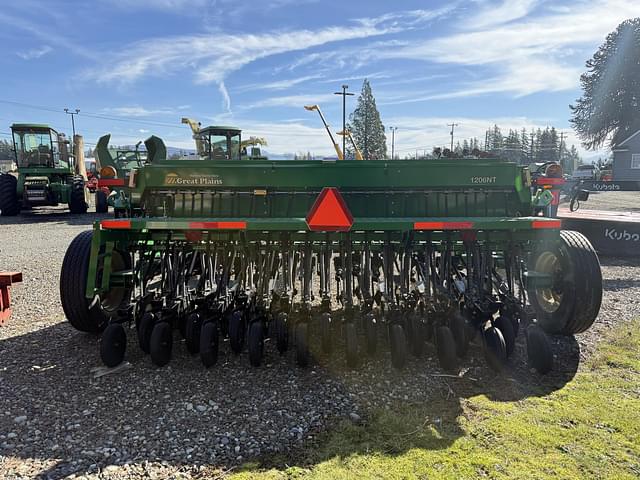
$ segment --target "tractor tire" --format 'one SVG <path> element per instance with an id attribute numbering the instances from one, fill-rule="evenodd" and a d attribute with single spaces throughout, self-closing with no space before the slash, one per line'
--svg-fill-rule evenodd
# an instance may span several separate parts
<path id="1" fill-rule="evenodd" d="M 469 345 L 467 321 L 459 312 L 455 312 L 450 320 L 450 329 L 454 339 L 456 347 L 456 355 L 461 358 L 465 356 L 468 350 Z"/>
<path id="2" fill-rule="evenodd" d="M 89 302 L 85 295 L 93 231 L 85 231 L 76 236 L 67 249 L 63 261 L 60 278 L 60 294 L 63 311 L 70 324 L 79 331 L 90 333 L 100 333 L 106 326 L 106 318 L 90 315 L 89 308 Z"/>
<path id="3" fill-rule="evenodd" d="M 495 327 L 499 329 L 503 336 L 505 343 L 506 353 L 507 357 L 511 356 L 511 355 L 515 349 L 516 335 L 514 331 L 513 322 L 511 318 L 503 316 L 499 316 L 494 322 Z"/>
<path id="4" fill-rule="evenodd" d="M 309 345 L 308 324 L 305 322 L 300 322 L 295 327 L 296 360 L 299 367 L 307 367 L 310 363 L 311 356 L 310 354 Z"/>
<path id="5" fill-rule="evenodd" d="M 490 326 L 483 331 L 483 343 L 485 360 L 491 369 L 497 372 L 502 371 L 507 359 L 507 350 L 503 334 L 498 327 Z"/>
<path id="6" fill-rule="evenodd" d="M 589 240 L 580 233 L 573 231 L 561 231 L 559 241 L 551 245 L 547 244 L 537 251 L 530 266 L 535 272 L 552 274 L 555 278 L 553 287 L 529 287 L 529 300 L 535 310 L 538 323 L 547 333 L 571 335 L 583 332 L 590 328 L 599 313 L 602 299 L 602 275 L 598 257 Z"/>
<path id="7" fill-rule="evenodd" d="M 219 341 L 219 331 L 217 322 L 210 321 L 203 324 L 200 336 L 200 357 L 203 364 L 206 368 L 208 368 L 216 364 L 218 359 Z"/>
<path id="8" fill-rule="evenodd" d="M 245 338 L 245 324 L 243 312 L 239 310 L 234 312 L 229 320 L 228 332 L 231 349 L 235 355 L 239 355 L 243 350 Z"/>
<path id="9" fill-rule="evenodd" d="M 150 353 L 152 361 L 156 366 L 161 367 L 169 363 L 171 358 L 173 342 L 172 328 L 168 322 L 160 321 L 162 322 L 156 323 L 151 334 L 150 343 Z"/>
<path id="10" fill-rule="evenodd" d="M 107 196 L 105 192 L 101 190 L 96 190 L 95 197 L 96 213 L 108 213 L 108 207 Z"/>
<path id="11" fill-rule="evenodd" d="M 201 314 L 197 312 L 189 314 L 185 323 L 185 341 L 188 352 L 193 355 L 199 353 L 200 345 L 200 336 L 203 320 Z"/>
<path id="12" fill-rule="evenodd" d="M 439 326 L 435 332 L 435 340 L 437 353 L 440 365 L 442 369 L 448 372 L 452 372 L 458 370 L 458 359 L 456 342 L 451 329 L 446 326 Z"/>
<path id="13" fill-rule="evenodd" d="M 137 330 L 139 346 L 144 353 L 150 353 L 150 340 L 152 331 L 155 324 L 157 320 L 156 315 L 152 312 L 146 312 L 142 317 L 138 325 L 138 329 Z"/>
<path id="14" fill-rule="evenodd" d="M 118 317 L 118 312 L 128 307 L 132 290 L 122 287 L 117 287 L 112 289 L 100 299 L 100 304 L 95 309 L 91 309 L 90 301 L 85 297 L 93 231 L 85 231 L 76 236 L 67 249 L 62 265 L 60 277 L 60 296 L 63 309 L 67 318 L 73 327 L 80 331 L 91 333 L 100 333 L 106 326 L 108 319 Z M 113 271 L 126 270 L 131 268 L 131 258 L 129 254 L 113 250 L 111 264 Z"/>
<path id="15" fill-rule="evenodd" d="M 350 321 L 344 325 L 345 344 L 346 350 L 346 363 L 349 368 L 357 368 L 359 359 L 358 344 L 358 339 L 356 330 L 356 326 L 354 322 Z"/>
<path id="16" fill-rule="evenodd" d="M 395 368 L 400 370 L 406 366 L 408 354 L 406 334 L 404 328 L 399 324 L 394 324 L 390 326 L 389 333 L 390 346 L 391 352 L 392 364 Z"/>
<path id="17" fill-rule="evenodd" d="M 120 364 L 124 359 L 127 343 L 126 333 L 122 324 L 118 323 L 113 323 L 108 325 L 102 335 L 100 343 L 100 355 L 103 362 L 107 367 L 112 368 Z"/>
<path id="18" fill-rule="evenodd" d="M 85 198 L 85 184 L 84 179 L 80 176 L 74 176 L 73 181 L 69 195 L 69 200 L 68 204 L 70 213 L 75 214 L 83 214 L 87 213 L 88 205 Z"/>
<path id="19" fill-rule="evenodd" d="M 254 367 L 258 367 L 261 365 L 264 354 L 264 323 L 260 320 L 256 320 L 251 323 L 248 330 L 248 349 L 250 364 Z"/>
<path id="20" fill-rule="evenodd" d="M 527 328 L 526 335 L 527 353 L 529 366 L 533 368 L 543 375 L 551 371 L 553 368 L 554 359 L 551 344 L 545 332 L 534 323 Z"/>
<path id="21" fill-rule="evenodd" d="M 275 338 L 277 350 L 282 355 L 288 350 L 289 342 L 289 331 L 288 316 L 286 312 L 281 312 L 277 314 L 277 315 L 273 325 L 274 332 L 273 334 Z"/>
<path id="22" fill-rule="evenodd" d="M 366 348 L 368 356 L 375 356 L 377 350 L 378 334 L 378 328 L 377 320 L 374 313 L 368 313 L 365 317 L 365 328 Z"/>
<path id="23" fill-rule="evenodd" d="M 0 216 L 16 216 L 20 210 L 20 204 L 17 195 L 17 180 L 13 175 L 7 174 L 0 174 Z"/>

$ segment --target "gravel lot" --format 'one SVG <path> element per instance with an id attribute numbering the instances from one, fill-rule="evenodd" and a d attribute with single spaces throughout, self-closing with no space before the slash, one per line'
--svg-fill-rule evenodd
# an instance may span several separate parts
<path id="1" fill-rule="evenodd" d="M 71 216 L 62 209 L 38 210 L 13 219 L 0 218 L 0 270 L 22 270 L 25 283 L 13 288 L 14 314 L 9 323 L 0 329 L 0 478 L 58 478 L 77 475 L 92 478 L 202 478 L 227 471 L 240 463 L 279 451 L 291 452 L 338 421 L 363 421 L 371 407 L 391 408 L 399 402 L 425 402 L 434 396 L 446 396 L 461 413 L 465 395 L 484 393 L 497 400 L 514 400 L 558 389 L 574 376 L 580 358 L 589 355 L 602 332 L 638 315 L 640 298 L 639 261 L 602 259 L 605 291 L 602 312 L 593 330 L 574 339 L 554 338 L 558 369 L 544 379 L 526 369 L 522 338 L 509 368 L 501 375 L 494 375 L 485 365 L 478 347 L 473 347 L 464 364 L 462 379 L 434 376 L 440 373 L 431 348 L 424 358 L 413 359 L 401 374 L 392 369 L 388 352 L 368 362 L 356 371 L 346 371 L 341 353 L 330 359 L 322 358 L 306 371 L 296 367 L 293 358 L 281 358 L 267 342 L 265 366 L 251 369 L 246 355 L 234 357 L 225 343 L 219 364 L 206 371 L 197 357 L 190 357 L 183 345 L 176 345 L 170 366 L 158 369 L 138 350 L 132 333 L 127 351 L 128 368 L 96 379 L 91 369 L 101 366 L 96 338 L 75 331 L 65 322 L 58 294 L 59 271 L 67 245 L 76 234 L 89 228 L 95 215 Z"/>

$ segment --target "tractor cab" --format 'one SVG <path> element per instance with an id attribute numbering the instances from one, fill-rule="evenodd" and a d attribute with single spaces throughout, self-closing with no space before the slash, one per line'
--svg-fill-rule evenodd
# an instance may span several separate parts
<path id="1" fill-rule="evenodd" d="M 25 124 L 13 124 L 11 127 L 13 138 L 16 162 L 19 169 L 28 168 L 41 168 L 70 169 L 71 167 L 67 150 L 68 143 L 65 139 L 64 134 L 60 134 L 47 125 Z"/>
<path id="2" fill-rule="evenodd" d="M 241 130 L 233 127 L 209 126 L 199 130 L 195 136 L 199 154 L 203 159 L 214 160 L 240 160 L 241 156 Z"/>

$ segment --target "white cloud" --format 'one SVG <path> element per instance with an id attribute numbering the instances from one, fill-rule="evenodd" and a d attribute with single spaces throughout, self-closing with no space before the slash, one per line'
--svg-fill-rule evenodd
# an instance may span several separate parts
<path id="1" fill-rule="evenodd" d="M 102 0 L 105 2 L 120 9 L 129 10 L 139 10 L 143 9 L 148 10 L 152 9 L 176 12 L 182 11 L 194 13 L 212 3 L 210 0 L 134 0 Z"/>
<path id="2" fill-rule="evenodd" d="M 550 13 L 509 23 L 487 30 L 479 28 L 380 52 L 380 57 L 419 60 L 438 63 L 489 67 L 494 73 L 481 80 L 464 85 L 458 90 L 449 90 L 434 98 L 451 98 L 504 91 L 516 96 L 520 96 L 538 92 L 568 90 L 577 87 L 584 58 L 575 52 L 590 51 L 606 37 L 621 21 L 637 14 L 637 2 L 629 0 L 601 0 L 596 2 L 574 4 L 572 9 L 566 12 L 553 9 Z M 489 25 L 491 21 L 491 8 L 476 20 L 481 25 Z M 520 2 L 522 14 L 530 6 L 526 2 Z"/>
<path id="3" fill-rule="evenodd" d="M 540 0 L 502 0 L 498 3 L 481 1 L 481 10 L 473 12 L 473 16 L 468 25 L 475 29 L 480 29 L 494 26 L 506 23 L 527 16 L 540 2 Z"/>
<path id="4" fill-rule="evenodd" d="M 313 94 L 291 95 L 267 98 L 251 104 L 241 106 L 241 110 L 246 110 L 269 107 L 287 107 L 302 108 L 306 105 L 315 104 L 321 104 L 324 102 L 333 101 L 336 97 L 332 94 L 321 93 L 323 94 Z"/>
<path id="5" fill-rule="evenodd" d="M 285 90 L 305 82 L 322 78 L 322 75 L 309 75 L 301 77 L 277 80 L 272 82 L 254 83 L 237 87 L 233 91 L 240 92 L 259 90 Z"/>
<path id="6" fill-rule="evenodd" d="M 399 32 L 411 27 L 420 21 L 425 21 L 432 18 L 426 11 L 422 11 L 400 12 L 392 15 L 368 19 L 359 19 L 355 25 L 336 26 L 313 30 L 279 31 L 259 34 L 221 33 L 175 36 L 143 40 L 124 48 L 107 60 L 112 67 L 107 71 L 88 71 L 87 76 L 102 82 L 129 82 L 134 81 L 145 75 L 163 75 L 179 72 L 193 72 L 196 83 L 203 84 L 217 83 L 226 104 L 228 99 L 223 82 L 229 74 L 256 60 L 283 53 L 303 50 L 331 43 L 365 38 Z"/>
<path id="7" fill-rule="evenodd" d="M 17 52 L 16 55 L 25 60 L 30 60 L 39 58 L 49 53 L 53 50 L 51 46 L 45 45 L 39 48 L 36 48 L 21 52 Z"/>
<path id="8" fill-rule="evenodd" d="M 138 117 L 147 117 L 157 115 L 162 115 L 171 114 L 175 112 L 170 109 L 155 109 L 151 110 L 144 107 L 138 106 L 124 106 L 122 107 L 110 107 L 102 109 L 102 113 L 107 114 L 119 116 Z"/>

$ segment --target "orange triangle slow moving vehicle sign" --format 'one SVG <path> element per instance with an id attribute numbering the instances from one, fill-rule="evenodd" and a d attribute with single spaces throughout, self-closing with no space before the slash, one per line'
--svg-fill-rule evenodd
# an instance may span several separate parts
<path id="1" fill-rule="evenodd" d="M 333 187 L 325 187 L 317 198 L 307 216 L 306 221 L 310 230 L 315 231 L 349 231 L 353 223 L 353 218 L 343 198 L 337 188 Z"/>

